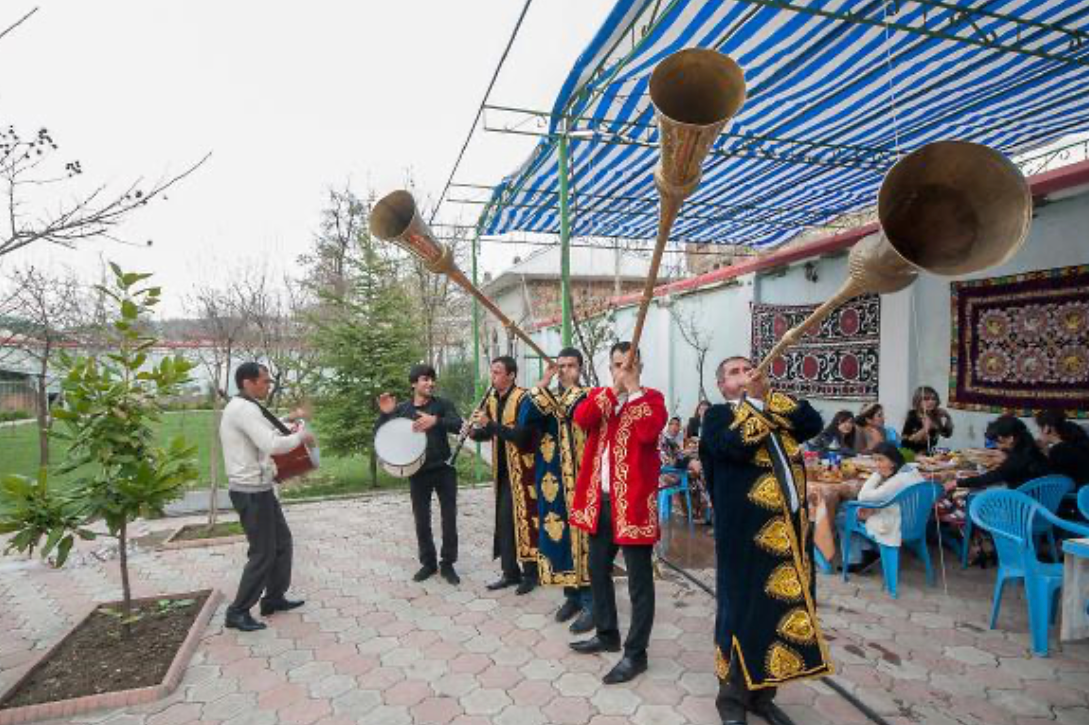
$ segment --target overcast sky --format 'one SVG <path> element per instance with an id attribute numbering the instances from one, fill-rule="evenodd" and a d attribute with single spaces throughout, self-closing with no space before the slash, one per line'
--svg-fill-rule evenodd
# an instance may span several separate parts
<path id="1" fill-rule="evenodd" d="M 0 42 L 0 123 L 13 124 L 28 136 L 41 126 L 51 130 L 64 160 L 80 159 L 86 182 L 106 182 L 118 189 L 136 177 L 156 179 L 176 173 L 211 151 L 212 159 L 161 202 L 144 209 L 120 230 L 127 240 L 155 240 L 150 250 L 103 242 L 61 255 L 41 248 L 5 256 L 2 265 L 59 260 L 93 271 L 102 255 L 132 269 L 153 272 L 166 289 L 168 313 L 180 312 L 180 298 L 195 281 L 213 279 L 242 260 L 266 259 L 273 268 L 288 269 L 310 245 L 328 189 L 349 183 L 361 195 L 370 187 L 381 193 L 400 187 L 409 171 L 423 191 L 437 197 L 451 170 L 477 108 L 522 7 L 522 0 L 410 0 L 354 2 L 319 0 L 297 3 L 244 0 L 5 0 L 0 6 L 0 29 L 36 6 L 41 10 Z M 615 0 L 538 0 L 531 7 L 490 102 L 549 110 L 568 71 L 603 20 Z M 478 131 L 456 180 L 494 184 L 526 158 L 536 139 Z M 490 244 L 484 246 L 486 269 L 501 270 L 516 251 Z M 481 207 L 464 207 L 463 222 L 472 224 Z"/>

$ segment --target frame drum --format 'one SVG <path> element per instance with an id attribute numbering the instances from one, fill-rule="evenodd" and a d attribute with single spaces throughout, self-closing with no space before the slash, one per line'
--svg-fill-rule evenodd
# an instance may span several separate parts
<path id="1" fill-rule="evenodd" d="M 375 451 L 381 466 L 390 474 L 399 478 L 407 478 L 419 471 L 425 460 L 427 438 L 425 432 L 416 432 L 412 430 L 413 420 L 406 418 L 393 418 L 378 428 L 375 438 Z"/>

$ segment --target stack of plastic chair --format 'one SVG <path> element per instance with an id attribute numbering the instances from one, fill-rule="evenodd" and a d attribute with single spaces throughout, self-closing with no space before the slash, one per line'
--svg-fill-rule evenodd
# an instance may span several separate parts
<path id="1" fill-rule="evenodd" d="M 687 469 L 664 466 L 660 470 L 660 476 L 671 475 L 678 477 L 678 482 L 671 486 L 663 486 L 659 488 L 658 501 L 659 517 L 661 521 L 667 521 L 671 515 L 673 493 L 683 492 L 687 505 L 687 519 L 690 524 L 692 520 L 692 508 L 689 481 L 689 475 Z"/>
<path id="2" fill-rule="evenodd" d="M 877 544 L 858 515 L 860 509 L 882 509 L 894 504 L 900 506 L 902 547 L 895 547 L 878 544 L 883 570 L 885 587 L 892 598 L 898 598 L 898 584 L 900 548 L 907 546 L 913 550 L 925 564 L 927 583 L 932 585 L 934 578 L 926 542 L 927 526 L 936 501 L 942 494 L 943 488 L 934 482 L 924 481 L 905 488 L 890 500 L 873 502 L 849 501 L 844 504 L 845 514 L 841 531 L 841 544 L 844 561 L 851 550 L 852 536 L 857 535 Z M 843 579 L 849 579 L 846 563 L 843 568 Z"/>
<path id="3" fill-rule="evenodd" d="M 993 536 L 999 562 L 989 627 L 995 628 L 1005 584 L 1010 580 L 1022 579 L 1025 588 L 1033 653 L 1042 657 L 1048 656 L 1048 627 L 1055 619 L 1059 603 L 1057 595 L 1062 586 L 1063 574 L 1061 564 L 1040 562 L 1037 556 L 1034 533 L 1039 519 L 1080 536 L 1089 536 L 1089 528 L 1059 519 L 1038 502 L 1018 490 L 995 489 L 983 492 L 973 499 L 969 508 L 969 515 L 975 524 Z"/>

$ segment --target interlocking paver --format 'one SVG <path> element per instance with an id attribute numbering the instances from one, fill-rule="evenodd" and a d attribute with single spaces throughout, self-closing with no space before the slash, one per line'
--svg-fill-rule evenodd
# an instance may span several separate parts
<path id="1" fill-rule="evenodd" d="M 717 723 L 712 639 L 714 600 L 688 582 L 667 572 L 657 583 L 657 610 L 648 673 L 629 685 L 607 687 L 600 682 L 618 655 L 583 656 L 568 649 L 572 636 L 552 617 L 562 598 L 557 591 L 542 588 L 523 597 L 483 589 L 497 574 L 489 558 L 493 499 L 486 488 L 460 493 L 463 584 L 454 590 L 437 577 L 419 586 L 409 580 L 417 566 L 410 509 L 403 493 L 286 509 L 296 540 L 295 584 L 307 607 L 268 618 L 269 629 L 248 635 L 223 628 L 223 609 L 214 616 L 177 692 L 162 701 L 67 719 L 84 725 L 167 725 L 201 721 L 248 725 L 380 723 L 482 725 L 495 723 L 580 725 Z M 821 622 L 829 636 L 838 682 L 895 725 L 1041 725 L 1045 723 L 1089 723 L 1089 644 L 1053 642 L 1050 659 L 1030 656 L 1025 598 L 1017 587 L 1009 587 L 997 630 L 987 628 L 994 570 L 960 570 L 948 556 L 947 589 L 924 586 L 921 567 L 909 556 L 902 563 L 901 598 L 893 601 L 881 588 L 881 576 L 818 577 Z M 19 658 L 35 655 L 53 643 L 93 602 L 115 599 L 118 584 L 114 565 L 77 551 L 72 560 L 80 563 L 58 572 L 19 559 L 0 579 L 0 687 L 10 685 L 28 664 Z M 137 596 L 215 585 L 231 594 L 246 554 L 244 544 L 202 550 L 138 551 L 131 558 Z M 818 680 L 781 688 L 778 701 L 797 723 L 866 723 L 860 712 Z M 622 634 L 631 615 L 623 585 L 617 588 Z M 692 572 L 712 585 L 713 571 Z M 147 522 L 148 531 L 177 522 Z M 344 531 L 353 531 L 351 547 L 345 548 Z"/>

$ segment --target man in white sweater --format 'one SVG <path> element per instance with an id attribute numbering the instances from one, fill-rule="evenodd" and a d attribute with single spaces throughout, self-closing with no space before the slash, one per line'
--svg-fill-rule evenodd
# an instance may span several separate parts
<path id="1" fill-rule="evenodd" d="M 225 626 L 243 631 L 263 630 L 267 625 L 252 618 L 250 610 L 259 600 L 262 617 L 303 605 L 301 600 L 290 601 L 284 596 L 290 584 L 292 561 L 292 536 L 273 488 L 276 470 L 271 456 L 288 452 L 301 444 L 311 445 L 314 441 L 312 434 L 305 430 L 292 433 L 259 403 L 268 396 L 270 377 L 266 366 L 247 361 L 236 368 L 235 379 L 240 394 L 229 402 L 224 411 L 220 428 L 220 435 L 232 504 L 238 514 L 249 545 L 247 562 L 241 577 L 236 597 L 227 610 Z"/>

